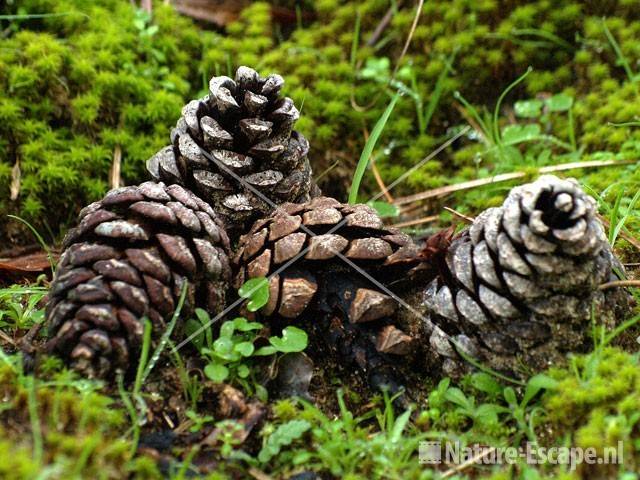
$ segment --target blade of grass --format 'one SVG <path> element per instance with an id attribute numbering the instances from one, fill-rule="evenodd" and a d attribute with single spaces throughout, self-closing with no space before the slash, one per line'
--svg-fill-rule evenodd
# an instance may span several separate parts
<path id="1" fill-rule="evenodd" d="M 33 439 L 33 459 L 36 464 L 41 465 L 43 457 L 43 439 L 37 403 L 37 391 L 36 380 L 32 375 L 24 379 L 27 380 L 28 392 L 28 408 L 32 433 Z"/>
<path id="2" fill-rule="evenodd" d="M 356 66 L 357 54 L 360 36 L 361 22 L 361 14 L 359 9 L 356 15 L 353 38 L 351 49 L 350 58 L 350 63 L 351 67 L 355 70 Z"/>
<path id="3" fill-rule="evenodd" d="M 401 96 L 400 92 L 396 92 L 392 99 L 373 129 L 365 145 L 357 165 L 349 195 L 348 202 L 352 204 L 356 203 L 360 185 L 375 146 L 385 127 L 397 102 Z"/>
<path id="4" fill-rule="evenodd" d="M 610 244 L 612 247 L 615 243 L 621 231 L 624 227 L 633 211 L 637 203 L 640 198 L 640 190 L 638 190 L 632 199 L 624 215 L 620 220 L 615 223 L 615 226 L 612 231 L 613 232 L 612 237 L 610 240 Z"/>
<path id="5" fill-rule="evenodd" d="M 133 390 L 134 396 L 139 394 L 144 380 L 144 372 L 147 364 L 151 342 L 151 334 L 152 326 L 150 321 L 146 316 L 143 320 L 144 326 L 143 339 L 142 346 L 134 383 L 134 388 Z"/>
<path id="6" fill-rule="evenodd" d="M 638 89 L 634 73 L 632 69 L 628 60 L 623 53 L 618 43 L 607 26 L 605 18 L 602 18 L 601 21 L 603 28 L 605 34 L 608 40 L 616 55 L 618 61 L 622 66 L 629 80 L 634 87 L 636 93 L 638 93 Z"/>
<path id="7" fill-rule="evenodd" d="M 187 285 L 186 282 L 183 286 L 179 301 L 176 309 L 170 321 L 162 335 L 157 347 L 154 352 L 149 362 L 146 366 L 142 375 L 142 382 L 144 382 L 156 364 L 169 341 L 182 310 L 186 299 L 187 289 Z"/>
<path id="8" fill-rule="evenodd" d="M 424 126 L 422 133 L 426 132 L 444 91 L 444 83 L 448 75 L 453 69 L 453 64 L 458 50 L 457 47 L 445 61 L 445 68 L 440 73 L 437 79 L 433 92 L 430 96 L 428 104 L 422 122 Z"/>
<path id="9" fill-rule="evenodd" d="M 528 67 L 525 73 L 518 78 L 513 82 L 502 92 L 497 101 L 493 114 L 493 133 L 495 140 L 496 144 L 501 145 L 501 136 L 499 126 L 499 119 L 500 109 L 503 102 L 506 96 L 519 84 L 533 71 L 533 67 Z"/>
<path id="10" fill-rule="evenodd" d="M 50 266 L 51 266 L 52 274 L 55 274 L 55 264 L 51 250 L 46 243 L 43 238 L 40 234 L 29 222 L 22 218 L 14 215 L 8 215 L 9 218 L 16 220 L 22 223 L 28 227 L 35 237 L 41 246 L 47 254 Z"/>

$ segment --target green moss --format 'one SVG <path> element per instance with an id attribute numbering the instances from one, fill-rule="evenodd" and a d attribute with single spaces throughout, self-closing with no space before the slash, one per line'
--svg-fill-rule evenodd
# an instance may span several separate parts
<path id="1" fill-rule="evenodd" d="M 97 392 L 97 385 L 85 380 L 78 380 L 50 362 L 45 362 L 48 372 L 42 370 L 40 379 L 23 375 L 17 357 L 7 357 L 3 355 L 0 367 L 0 395 L 4 400 L 0 415 L 0 478 L 7 479 L 35 478 L 49 470 L 54 478 L 81 478 L 114 479 L 134 475 L 138 478 L 159 478 L 159 473 L 153 462 L 144 458 L 131 458 L 132 445 L 125 437 L 128 418 L 122 409 L 116 408 L 112 399 Z"/>
<path id="2" fill-rule="evenodd" d="M 585 449 L 593 446 L 600 456 L 606 447 L 618 447 L 618 442 L 622 442 L 624 466 L 627 471 L 636 471 L 638 467 L 637 460 L 640 447 L 638 440 L 638 418 L 637 407 L 640 403 L 640 367 L 638 355 L 625 352 L 616 348 L 607 348 L 603 351 L 573 358 L 573 369 L 552 370 L 551 374 L 560 381 L 558 389 L 545 397 L 545 408 L 547 412 L 548 426 L 558 438 L 569 438 L 571 444 Z M 618 466 L 588 466 L 594 470 L 591 474 L 616 471 Z"/>
<path id="3" fill-rule="evenodd" d="M 191 22 L 178 16 L 169 6 L 156 5 L 153 19 L 147 19 L 127 2 L 118 0 L 84 1 L 29 0 L 20 3 L 20 14 L 42 13 L 67 14 L 41 19 L 14 20 L 9 27 L 14 32 L 0 42 L 0 175 L 5 179 L 10 168 L 19 160 L 22 176 L 20 194 L 17 201 L 9 202 L 7 183 L 3 181 L 0 190 L 2 214 L 17 213 L 41 227 L 45 221 L 55 233 L 71 220 L 81 206 L 100 197 L 108 188 L 108 174 L 116 146 L 121 147 L 123 182 L 138 182 L 144 175 L 144 161 L 168 140 L 168 128 L 177 120 L 183 102 L 195 93 L 194 86 L 200 87 L 199 58 L 201 54 L 203 35 L 195 30 Z M 16 13 L 16 6 L 0 7 L 0 13 Z M 2 20 L 2 27 L 6 28 L 8 20 Z"/>

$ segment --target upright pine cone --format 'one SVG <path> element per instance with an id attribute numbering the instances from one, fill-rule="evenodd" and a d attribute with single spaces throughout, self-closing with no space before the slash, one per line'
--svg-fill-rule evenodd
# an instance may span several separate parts
<path id="1" fill-rule="evenodd" d="M 162 183 L 147 182 L 140 185 L 112 190 L 101 201 L 91 204 L 80 212 L 78 226 L 70 231 L 65 240 L 65 249 L 50 289 L 50 300 L 46 310 L 47 324 L 50 336 L 49 349 L 62 355 L 77 369 L 90 377 L 106 377 L 117 369 L 128 371 L 131 362 L 135 362 L 143 333 L 142 317 L 146 316 L 151 320 L 155 339 L 164 331 L 166 321 L 174 312 L 182 292 L 186 288 L 185 312 L 195 305 L 206 306 L 211 312 L 224 308 L 225 294 L 230 278 L 229 241 L 220 221 L 210 206 L 195 195 L 178 185 L 166 186 Z"/>
<path id="2" fill-rule="evenodd" d="M 446 374 L 455 375 L 463 371 L 464 363 L 449 340 L 453 338 L 457 348 L 495 369 L 516 374 L 543 369 L 570 351 L 578 351 L 589 345 L 592 313 L 598 321 L 611 323 L 624 312 L 630 298 L 623 289 L 599 290 L 598 285 L 616 278 L 614 268 L 623 269 L 610 249 L 601 224 L 596 215 L 596 204 L 593 198 L 584 193 L 574 179 L 562 180 L 553 176 L 542 176 L 535 182 L 514 188 L 501 207 L 488 209 L 476 218 L 471 227 L 454 238 L 441 261 L 439 274 L 422 293 L 422 306 L 436 326 L 430 334 L 430 342 L 434 351 L 443 358 Z"/>
<path id="3" fill-rule="evenodd" d="M 312 335 L 311 352 L 323 355 L 328 353 L 338 358 L 338 364 L 355 364 L 373 376 L 377 375 L 381 367 L 392 367 L 398 363 L 395 357 L 411 353 L 414 339 L 394 321 L 398 306 L 396 300 L 379 286 L 381 281 L 388 285 L 404 270 L 410 270 L 405 259 L 415 257 L 414 245 L 408 236 L 384 227 L 382 221 L 375 211 L 366 205 L 345 205 L 331 198 L 319 197 L 306 204 L 283 204 L 270 216 L 255 223 L 247 235 L 243 236 L 234 262 L 238 267 L 237 287 L 250 278 L 271 277 L 269 283 L 270 292 L 269 301 L 261 310 L 263 315 L 270 317 L 270 324 L 278 328 L 295 322 Z M 338 252 L 347 259 L 339 258 Z"/>
<path id="4" fill-rule="evenodd" d="M 148 161 L 148 169 L 154 179 L 185 186 L 210 203 L 225 221 L 229 235 L 234 237 L 245 232 L 252 222 L 272 211 L 271 205 L 254 192 L 260 191 L 275 204 L 286 202 L 300 203 L 309 200 L 312 189 L 311 169 L 306 155 L 309 149 L 308 141 L 292 128 L 300 115 L 292 100 L 278 95 L 284 83 L 280 75 L 271 75 L 263 79 L 251 68 L 239 67 L 234 80 L 225 76 L 211 78 L 208 94 L 203 99 L 190 101 L 182 110 L 182 114 L 171 134 L 171 145 L 163 149 Z"/>

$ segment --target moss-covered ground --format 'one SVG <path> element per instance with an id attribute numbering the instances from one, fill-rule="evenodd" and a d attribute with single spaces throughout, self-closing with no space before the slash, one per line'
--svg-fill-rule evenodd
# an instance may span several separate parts
<path id="1" fill-rule="evenodd" d="M 34 242 L 28 227 L 6 215 L 17 215 L 33 225 L 49 245 L 56 246 L 82 206 L 102 196 L 115 182 L 136 183 L 145 177 L 145 160 L 164 144 L 185 100 L 204 94 L 209 76 L 233 72 L 238 65 L 252 65 L 263 73 L 278 72 L 286 78 L 286 91 L 302 112 L 298 128 L 310 139 L 312 165 L 324 192 L 346 200 L 356 164 L 369 134 L 397 91 L 402 93 L 377 143 L 359 195 L 365 200 L 424 160 L 384 198 L 401 206 L 389 223 L 412 222 L 416 233 L 461 220 L 444 206 L 468 216 L 500 202 L 514 182 L 491 182 L 493 175 L 523 171 L 518 182 L 564 163 L 589 162 L 589 166 L 560 172 L 577 177 L 598 200 L 613 243 L 633 278 L 638 278 L 640 203 L 634 196 L 640 187 L 640 11 L 636 0 L 439 0 L 425 1 L 414 30 L 417 2 L 394 0 L 284 2 L 300 20 L 284 26 L 271 17 L 269 2 L 251 2 L 237 21 L 219 29 L 179 16 L 167 2 L 154 2 L 152 16 L 125 0 L 9 0 L 0 4 L 0 251 Z M 359 387 L 358 381 L 328 374 L 318 402 L 271 398 L 264 420 L 249 429 L 251 402 L 268 394 L 257 382 L 235 379 L 249 413 L 232 422 L 218 400 L 220 389 L 185 354 L 160 361 L 142 386 L 108 385 L 79 378 L 54 358 L 41 358 L 35 367 L 27 344 L 43 342 L 32 328 L 41 323 L 46 278 L 27 288 L 3 285 L 0 296 L 0 478 L 316 478 L 348 478 L 637 479 L 640 468 L 640 360 L 635 325 L 640 311 L 618 332 L 603 332 L 594 318 L 593 352 L 577 355 L 524 384 L 513 384 L 479 372 L 456 384 L 425 373 L 419 401 L 405 405 Z M 524 445 L 594 447 L 599 454 L 622 441 L 623 460 L 615 465 L 513 465 L 423 465 L 417 459 L 421 440 L 502 446 Z M 462 182 L 485 178 L 482 186 L 460 189 Z M 448 195 L 429 196 L 430 189 L 452 186 Z M 403 202 L 404 196 L 421 193 L 426 200 Z M 121 161 L 121 175 L 113 175 L 114 158 Z M 455 137 L 451 144 L 433 156 L 440 145 Z"/>

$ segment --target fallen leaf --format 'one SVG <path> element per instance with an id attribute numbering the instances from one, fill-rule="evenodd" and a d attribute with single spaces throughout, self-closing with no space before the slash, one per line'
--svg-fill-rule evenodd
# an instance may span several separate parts
<path id="1" fill-rule="evenodd" d="M 46 252 L 39 252 L 8 259 L 0 259 L 0 269 L 8 272 L 23 273 L 45 272 L 50 269 L 50 263 L 48 255 Z M 57 261 L 58 255 L 52 253 L 54 261 Z"/>

